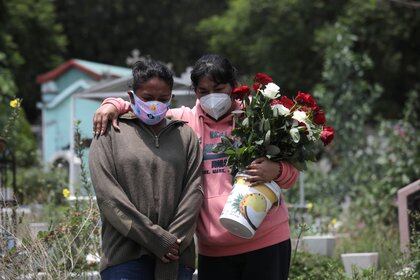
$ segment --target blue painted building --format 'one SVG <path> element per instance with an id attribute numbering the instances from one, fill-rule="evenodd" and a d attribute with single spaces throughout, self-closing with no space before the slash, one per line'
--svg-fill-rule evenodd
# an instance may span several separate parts
<path id="1" fill-rule="evenodd" d="M 112 96 L 126 98 L 128 86 L 131 80 L 131 69 L 76 59 L 72 59 L 52 70 L 37 77 L 37 82 L 41 85 L 42 101 L 38 106 L 42 111 L 42 157 L 45 163 L 61 163 L 68 166 L 70 189 L 73 196 L 75 188 L 79 180 L 80 160 L 74 154 L 74 128 L 75 121 L 81 121 L 80 126 L 81 136 L 88 144 L 92 137 L 92 119 L 94 113 L 104 98 Z M 174 103 L 175 107 L 180 105 L 193 106 L 195 102 L 194 94 L 190 89 L 189 69 L 179 78 L 175 78 L 174 85 Z"/>

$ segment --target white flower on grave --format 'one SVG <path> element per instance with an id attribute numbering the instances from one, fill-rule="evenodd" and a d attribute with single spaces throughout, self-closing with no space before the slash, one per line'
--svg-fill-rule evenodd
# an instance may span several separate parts
<path id="1" fill-rule="evenodd" d="M 264 96 L 268 98 L 273 99 L 277 98 L 279 94 L 280 87 L 274 83 L 269 83 L 265 86 L 264 90 L 260 91 Z"/>
<path id="2" fill-rule="evenodd" d="M 88 253 L 86 257 L 86 261 L 88 265 L 92 265 L 96 264 L 100 262 L 100 258 L 98 254 L 97 253 L 93 254 Z"/>

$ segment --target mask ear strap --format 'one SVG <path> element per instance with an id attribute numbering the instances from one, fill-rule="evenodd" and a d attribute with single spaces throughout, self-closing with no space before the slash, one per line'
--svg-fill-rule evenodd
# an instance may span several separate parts
<path id="1" fill-rule="evenodd" d="M 131 90 L 127 92 L 129 96 L 130 102 L 130 103 L 134 105 L 135 104 L 135 100 L 134 95 L 135 95 L 134 91 Z"/>
<path id="2" fill-rule="evenodd" d="M 165 102 L 165 103 L 167 106 L 168 107 L 172 106 L 171 105 L 172 100 L 174 96 L 175 95 L 171 95 L 171 97 L 169 101 Z"/>

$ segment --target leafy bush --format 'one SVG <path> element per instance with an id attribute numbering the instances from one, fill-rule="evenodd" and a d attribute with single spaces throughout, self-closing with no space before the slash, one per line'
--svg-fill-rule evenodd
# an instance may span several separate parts
<path id="1" fill-rule="evenodd" d="M 67 187 L 68 181 L 67 171 L 63 168 L 57 167 L 45 167 L 41 165 L 22 169 L 19 169 L 19 172 L 17 176 L 17 189 L 19 193 L 23 194 L 19 204 L 28 204 L 32 203 L 51 204 L 58 205 L 64 203 L 64 198 L 62 193 L 63 189 Z"/>
<path id="2" fill-rule="evenodd" d="M 345 279 L 344 272 L 343 268 L 340 261 L 329 257 L 316 255 L 311 254 L 303 252 L 297 252 L 294 263 L 291 264 L 290 274 L 289 276 L 291 280 L 302 280 L 335 279 Z"/>
<path id="3" fill-rule="evenodd" d="M 12 150 L 16 159 L 16 163 L 18 167 L 29 167 L 38 163 L 37 148 L 35 137 L 32 132 L 30 125 L 27 120 L 24 112 L 21 106 L 21 99 L 4 98 L 0 99 L 0 136 L 4 137 L 7 141 L 7 147 Z"/>

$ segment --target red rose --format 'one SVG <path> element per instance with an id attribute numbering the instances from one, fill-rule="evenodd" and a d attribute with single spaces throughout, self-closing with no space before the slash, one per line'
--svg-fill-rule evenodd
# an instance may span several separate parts
<path id="1" fill-rule="evenodd" d="M 287 108 L 290 109 L 294 106 L 294 102 L 292 100 L 285 96 L 283 96 L 279 99 L 276 99 L 271 102 L 271 106 L 273 106 L 278 104 L 282 105 Z"/>
<path id="2" fill-rule="evenodd" d="M 257 73 L 254 79 L 255 81 L 255 82 L 259 83 L 263 85 L 265 85 L 269 83 L 273 82 L 273 79 L 268 75 L 264 73 Z"/>
<path id="3" fill-rule="evenodd" d="M 234 89 L 233 88 L 232 95 L 236 98 L 237 98 L 241 99 L 248 95 L 250 91 L 250 89 L 247 85 L 243 85 L 243 86 L 238 87 Z"/>
<path id="4" fill-rule="evenodd" d="M 280 99 L 275 99 L 271 101 L 270 105 L 272 106 L 276 105 L 281 104 Z"/>
<path id="5" fill-rule="evenodd" d="M 294 106 L 294 104 L 293 100 L 292 100 L 285 96 L 282 96 L 280 100 L 281 104 L 287 108 L 290 109 Z"/>
<path id="6" fill-rule="evenodd" d="M 253 84 L 253 87 L 254 91 L 258 91 L 261 86 L 261 84 L 256 82 L 256 83 Z"/>
<path id="7" fill-rule="evenodd" d="M 324 125 L 326 121 L 325 112 L 322 110 L 318 108 L 314 111 L 313 118 L 314 123 L 320 125 Z"/>
<path id="8" fill-rule="evenodd" d="M 307 113 L 313 110 L 309 107 L 307 106 L 299 106 L 298 110 L 299 109 L 301 111 L 303 111 Z"/>
<path id="9" fill-rule="evenodd" d="M 298 93 L 295 99 L 297 103 L 313 108 L 315 108 L 317 105 L 315 100 L 309 93 L 299 92 Z"/>
<path id="10" fill-rule="evenodd" d="M 324 144 L 324 146 L 328 145 L 333 140 L 334 136 L 334 131 L 333 127 L 328 126 L 324 126 L 320 136 L 321 139 Z"/>

